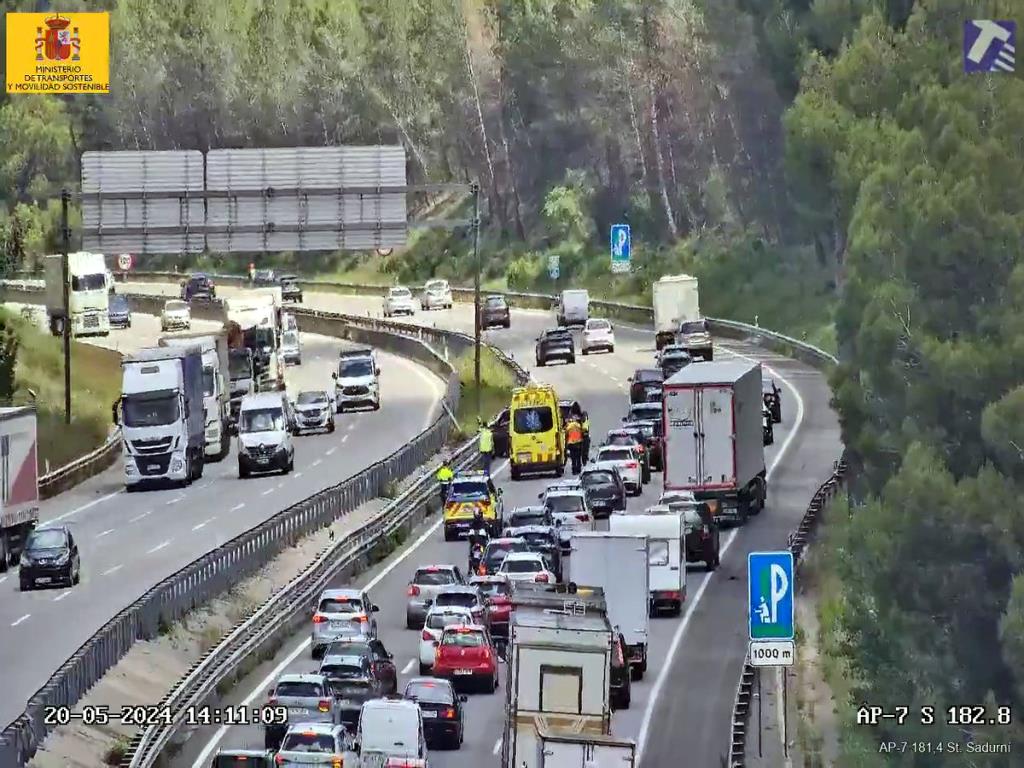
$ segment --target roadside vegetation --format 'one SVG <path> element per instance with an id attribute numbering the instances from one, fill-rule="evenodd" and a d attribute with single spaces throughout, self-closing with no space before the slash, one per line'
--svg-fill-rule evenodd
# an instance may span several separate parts
<path id="1" fill-rule="evenodd" d="M 109 434 L 111 405 L 120 394 L 120 359 L 117 352 L 82 343 L 72 342 L 72 424 L 64 424 L 63 355 L 61 340 L 42 331 L 33 323 L 0 307 L 0 400 L 5 404 L 36 406 L 38 422 L 38 462 L 40 474 L 55 469 L 103 444 Z M 14 361 L 12 378 L 10 361 Z"/>
<path id="2" fill-rule="evenodd" d="M 461 440 L 476 434 L 476 420 L 478 416 L 486 422 L 493 418 L 510 403 L 512 389 L 516 384 L 508 368 L 502 364 L 490 349 L 481 347 L 481 373 L 480 408 L 478 412 L 476 403 L 477 391 L 475 383 L 474 353 L 472 349 L 464 353 L 454 361 L 454 367 L 459 374 L 461 385 L 460 403 L 456 415 L 460 428 L 456 437 Z"/>

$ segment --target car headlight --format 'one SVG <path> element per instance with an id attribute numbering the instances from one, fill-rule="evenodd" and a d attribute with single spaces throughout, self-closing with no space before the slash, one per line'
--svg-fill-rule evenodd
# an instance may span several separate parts
<path id="1" fill-rule="evenodd" d="M 65 552 L 54 561 L 54 565 L 60 566 L 68 563 L 70 556 L 70 552 Z"/>
<path id="2" fill-rule="evenodd" d="M 21 567 L 29 567 L 32 565 L 32 561 L 28 557 L 26 554 L 22 554 L 20 558 L 19 563 Z"/>

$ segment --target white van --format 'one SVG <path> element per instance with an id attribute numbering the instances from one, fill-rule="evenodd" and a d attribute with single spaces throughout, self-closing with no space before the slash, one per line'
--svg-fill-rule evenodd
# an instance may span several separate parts
<path id="1" fill-rule="evenodd" d="M 372 756 L 380 759 L 381 764 L 385 764 L 388 758 L 402 758 L 412 760 L 427 760 L 427 750 L 422 721 L 422 715 L 419 706 L 411 700 L 396 698 L 367 700 L 362 706 L 356 736 L 355 748 L 363 762 L 372 764 Z"/>
<path id="2" fill-rule="evenodd" d="M 556 306 L 556 318 L 559 326 L 578 325 L 585 325 L 589 317 L 589 292 L 584 289 L 570 289 L 562 291 Z"/>
<path id="3" fill-rule="evenodd" d="M 287 475 L 294 469 L 294 446 L 291 437 L 295 430 L 295 424 L 290 402 L 285 392 L 265 392 L 243 396 L 240 406 L 238 421 L 238 469 L 240 478 L 246 478 L 255 472 L 280 471 Z"/>
<path id="4" fill-rule="evenodd" d="M 609 531 L 618 534 L 638 534 L 648 537 L 648 562 L 651 615 L 664 611 L 678 616 L 686 597 L 686 566 L 685 527 L 682 515 L 664 506 L 650 507 L 644 515 L 612 515 L 609 521 Z"/>

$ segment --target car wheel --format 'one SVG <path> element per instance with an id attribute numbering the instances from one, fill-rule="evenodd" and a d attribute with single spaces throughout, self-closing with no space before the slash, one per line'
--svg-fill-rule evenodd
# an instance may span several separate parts
<path id="1" fill-rule="evenodd" d="M 239 463 L 238 474 L 240 479 L 245 479 L 250 477 L 250 471 Z"/>
<path id="2" fill-rule="evenodd" d="M 416 623 L 413 618 L 411 614 L 407 613 L 406 622 L 406 628 L 412 630 L 417 629 Z"/>
<path id="3" fill-rule="evenodd" d="M 536 366 L 539 367 L 544 367 L 544 362 L 539 358 L 537 358 L 536 362 Z"/>
<path id="4" fill-rule="evenodd" d="M 72 586 L 78 585 L 80 583 L 81 575 L 80 569 L 80 565 L 76 569 L 73 577 Z"/>
<path id="5" fill-rule="evenodd" d="M 28 580 L 24 579 L 19 579 L 19 587 L 20 591 L 25 592 L 30 591 L 31 586 Z"/>
<path id="6" fill-rule="evenodd" d="M 431 671 L 431 667 L 419 661 L 419 676 L 429 676 Z"/>
<path id="7" fill-rule="evenodd" d="M 587 348 L 583 348 L 581 351 L 583 356 L 587 356 L 588 354 L 588 350 Z"/>
<path id="8" fill-rule="evenodd" d="M 332 419 L 328 424 L 328 426 L 327 430 L 329 434 L 334 432 L 335 430 L 335 423 Z"/>
<path id="9" fill-rule="evenodd" d="M 575 362 L 575 356 L 571 356 L 568 361 L 569 364 L 574 364 Z"/>
<path id="10" fill-rule="evenodd" d="M 614 354 L 615 349 L 614 345 L 611 345 L 608 349 L 608 350 L 610 354 Z"/>

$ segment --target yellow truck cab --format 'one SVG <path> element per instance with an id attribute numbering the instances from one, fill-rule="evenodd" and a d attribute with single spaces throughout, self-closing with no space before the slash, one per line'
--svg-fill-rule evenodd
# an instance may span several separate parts
<path id="1" fill-rule="evenodd" d="M 483 471 L 472 471 L 457 473 L 451 483 L 445 502 L 443 513 L 444 535 L 446 541 L 455 541 L 461 534 L 468 533 L 472 526 L 475 513 L 479 509 L 491 537 L 500 534 L 503 511 L 502 494 L 500 489 L 496 488 L 491 477 Z"/>
<path id="2" fill-rule="evenodd" d="M 510 406 L 509 433 L 509 453 L 511 478 L 518 481 L 524 473 L 552 472 L 555 477 L 563 476 L 566 460 L 566 451 L 562 416 L 557 395 L 552 386 L 535 384 L 513 390 Z"/>

